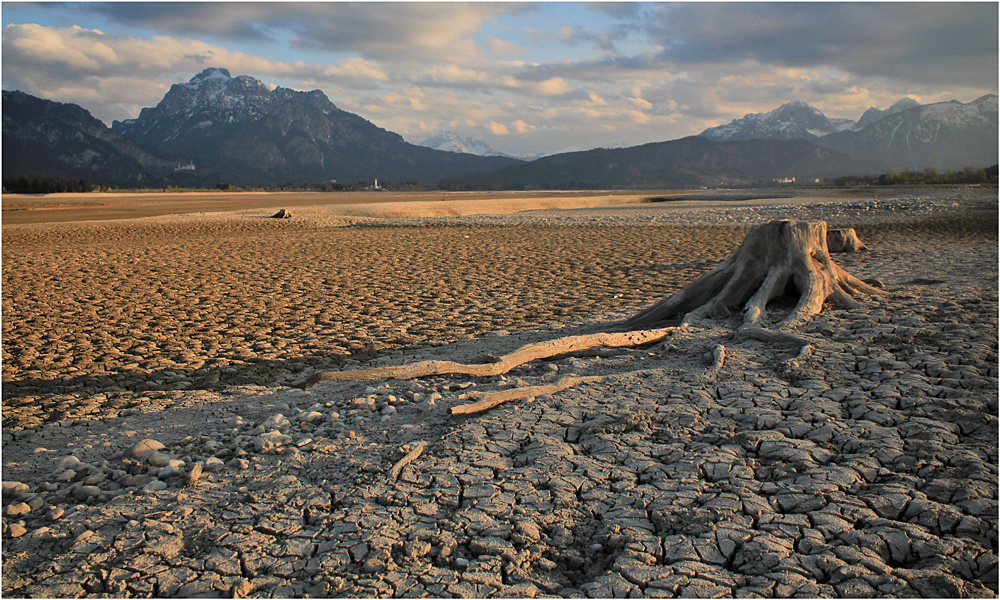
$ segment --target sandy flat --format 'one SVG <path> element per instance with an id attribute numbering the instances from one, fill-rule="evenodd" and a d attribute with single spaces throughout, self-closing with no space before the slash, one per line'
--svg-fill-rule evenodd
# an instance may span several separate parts
<path id="1" fill-rule="evenodd" d="M 401 596 L 726 597 L 739 596 L 995 597 L 997 593 L 997 189 L 912 188 L 759 199 L 715 195 L 649 204 L 645 194 L 427 199 L 367 202 L 240 205 L 216 212 L 207 204 L 178 216 L 170 200 L 139 208 L 138 218 L 13 222 L 10 215 L 89 209 L 53 208 L 3 212 L 3 592 L 5 596 Z M 887 293 L 849 309 L 832 305 L 798 331 L 812 349 L 734 338 L 735 318 L 683 330 L 653 347 L 529 363 L 501 376 L 321 383 L 305 392 L 290 386 L 313 372 L 436 359 L 485 362 L 528 343 L 602 328 L 685 285 L 733 252 L 753 224 L 780 217 L 819 219 L 856 229 L 872 252 L 835 256 L 836 262 L 858 277 L 881 279 Z M 556 382 L 565 375 L 595 380 L 460 418 L 447 410 L 487 392 Z M 144 437 L 159 440 L 178 475 L 133 457 L 131 447 Z M 421 441 L 425 450 L 403 468 L 391 468 Z M 265 219 L 276 207 L 293 210 L 292 220 Z M 712 364 L 718 346 L 726 350 L 723 364 Z M 195 465 L 204 474 L 184 487 Z"/>
<path id="2" fill-rule="evenodd" d="M 51 194 L 40 196 L 4 194 L 2 205 L 2 220 L 6 224 L 70 222 L 89 220 L 113 220 L 201 213 L 219 213 L 254 210 L 292 208 L 306 206 L 324 207 L 331 213 L 352 216 L 435 216 L 469 214 L 473 212 L 493 212 L 498 214 L 542 207 L 565 208 L 636 202 L 651 195 L 663 195 L 659 192 L 642 193 L 630 192 L 510 192 L 480 193 L 388 192 L 236 192 L 178 193 L 164 192 L 160 193 L 119 193 Z"/>

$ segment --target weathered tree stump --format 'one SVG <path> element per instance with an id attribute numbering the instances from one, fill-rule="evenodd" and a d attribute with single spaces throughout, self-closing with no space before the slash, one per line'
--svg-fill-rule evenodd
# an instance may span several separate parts
<path id="1" fill-rule="evenodd" d="M 827 244 L 829 252 L 833 253 L 842 252 L 857 252 L 870 250 L 861 241 L 858 237 L 856 231 L 852 228 L 844 229 L 830 229 L 827 233 Z"/>
<path id="2" fill-rule="evenodd" d="M 417 378 L 431 375 L 458 374 L 486 377 L 500 375 L 530 361 L 587 351 L 598 347 L 630 348 L 661 342 L 679 329 L 665 323 L 679 318 L 683 324 L 719 313 L 732 314 L 730 308 L 742 305 L 745 315 L 739 333 L 742 337 L 801 346 L 800 357 L 810 350 L 810 342 L 788 331 L 818 313 L 828 299 L 852 306 L 857 304 L 852 297 L 861 294 L 877 295 L 880 291 L 850 275 L 831 260 L 827 244 L 827 223 L 820 222 L 782 220 L 754 227 L 737 250 L 721 264 L 673 295 L 653 305 L 620 324 L 625 330 L 592 333 L 529 344 L 486 364 L 467 364 L 437 360 L 349 371 L 317 372 L 296 386 L 306 389 L 322 381 L 350 381 L 395 378 Z M 553 384 L 492 392 L 473 404 L 453 407 L 452 414 L 471 414 L 523 397 L 552 393 L 579 383 L 601 380 L 601 376 L 588 377 L 566 377 Z M 779 324 L 780 331 L 761 327 L 769 302 L 790 292 L 798 292 L 798 304 Z M 719 371 L 726 358 L 725 348 L 720 345 L 714 350 L 712 372 Z"/>
<path id="3" fill-rule="evenodd" d="M 768 303 L 788 293 L 797 292 L 800 297 L 795 307 L 778 325 L 778 329 L 791 329 L 820 312 L 824 303 L 830 300 L 849 306 L 856 306 L 854 297 L 860 294 L 877 295 L 880 291 L 849 274 L 832 261 L 827 244 L 827 224 L 823 221 L 780 220 L 753 227 L 737 250 L 718 266 L 673 295 L 654 304 L 625 321 L 623 325 L 631 330 L 679 319 L 686 323 L 718 314 L 732 314 L 731 308 L 741 306 L 744 313 L 743 327 L 757 327 L 765 317 Z"/>

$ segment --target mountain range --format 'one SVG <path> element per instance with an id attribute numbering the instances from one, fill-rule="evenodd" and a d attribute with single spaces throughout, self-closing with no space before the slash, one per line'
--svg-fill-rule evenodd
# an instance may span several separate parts
<path id="1" fill-rule="evenodd" d="M 209 68 L 194 76 L 189 82 L 173 85 L 157 106 L 143 109 L 136 119 L 114 122 L 111 129 L 144 148 L 163 155 L 176 156 L 193 161 L 196 168 L 218 172 L 220 177 L 234 184 L 252 185 L 310 181 L 370 182 L 376 178 L 392 181 L 425 181 L 464 176 L 498 169 L 511 163 L 513 159 L 444 152 L 406 143 L 400 135 L 380 128 L 357 115 L 339 109 L 320 91 L 301 92 L 281 87 L 271 89 L 259 80 L 248 76 L 232 77 L 226 69 Z"/>
<path id="2" fill-rule="evenodd" d="M 248 75 L 234 77 L 225 69 L 209 67 L 186 82 L 174 84 L 156 106 L 143 109 L 137 118 L 114 122 L 110 129 L 79 106 L 49 101 L 16 91 L 3 91 L 3 175 L 40 175 L 85 178 L 121 187 L 208 186 L 223 182 L 240 185 L 268 186 L 337 181 L 349 187 L 376 179 L 394 184 L 409 182 L 449 188 L 600 188 L 717 186 L 795 178 L 801 182 L 847 175 L 877 174 L 887 169 L 959 169 L 966 166 L 988 166 L 997 163 L 997 95 L 985 96 L 966 105 L 955 101 L 922 106 L 908 98 L 884 110 L 871 108 L 857 121 L 829 118 L 803 102 L 792 102 L 767 113 L 751 114 L 693 137 L 632 147 L 564 153 L 524 162 L 501 154 L 483 143 L 445 131 L 417 146 L 353 113 L 339 109 L 319 90 L 305 92 L 270 86 Z"/>
<path id="3" fill-rule="evenodd" d="M 677 140 L 616 149 L 598 149 L 554 155 L 510 166 L 496 172 L 481 175 L 464 183 L 500 188 L 550 189 L 585 189 L 725 186 L 764 181 L 787 180 L 806 182 L 835 177 L 849 173 L 869 172 L 872 163 L 853 159 L 841 153 L 822 148 L 803 140 L 750 140 L 726 142 L 714 142 L 702 137 L 692 136 Z"/>
<path id="4" fill-rule="evenodd" d="M 792 102 L 766 113 L 755 113 L 703 131 L 699 136 L 715 141 L 735 141 L 757 139 L 804 139 L 824 148 L 841 152 L 859 160 L 883 162 L 891 170 L 935 168 L 942 170 L 995 164 L 997 160 L 998 136 L 998 104 L 996 95 L 987 95 L 967 104 L 954 101 L 923 105 L 910 98 L 905 98 L 885 110 L 870 107 L 858 121 L 828 118 L 820 111 L 802 102 Z"/>
<path id="5" fill-rule="evenodd" d="M 481 156 L 511 156 L 496 150 L 483 140 L 476 139 L 460 135 L 450 131 L 443 131 L 428 138 L 418 145 L 430 148 L 445 151 L 471 154 Z"/>

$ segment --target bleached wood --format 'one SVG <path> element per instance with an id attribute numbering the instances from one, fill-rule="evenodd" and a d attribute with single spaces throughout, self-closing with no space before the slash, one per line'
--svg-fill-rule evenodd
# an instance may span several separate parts
<path id="1" fill-rule="evenodd" d="M 863 244 L 859 238 L 854 228 L 846 228 L 844 229 L 830 229 L 827 233 L 827 245 L 830 252 L 850 252 L 869 251 L 868 247 Z"/>
<path id="2" fill-rule="evenodd" d="M 411 450 L 392 467 L 389 473 L 389 479 L 394 482 L 399 476 L 403 468 L 420 456 L 422 452 L 427 445 L 427 441 L 418 441 L 411 448 Z"/>
<path id="3" fill-rule="evenodd" d="M 720 313 L 730 313 L 730 308 L 742 305 L 744 326 L 756 326 L 765 319 L 767 304 L 793 288 L 799 292 L 798 302 L 789 314 L 777 324 L 777 329 L 792 329 L 819 313 L 827 300 L 849 305 L 857 304 L 853 297 L 863 294 L 878 295 L 882 292 L 852 276 L 832 261 L 827 244 L 827 224 L 823 221 L 778 220 L 753 227 L 736 251 L 719 265 L 676 293 L 648 307 L 625 321 L 623 325 L 631 328 L 646 327 L 678 319 L 688 323 Z"/>
<path id="4" fill-rule="evenodd" d="M 435 375 L 456 374 L 484 377 L 501 375 L 516 367 L 537 359 L 542 359 L 596 347 L 625 347 L 638 346 L 658 342 L 674 331 L 675 327 L 619 332 L 602 332 L 561 338 L 530 344 L 501 357 L 497 362 L 482 364 L 467 364 L 448 361 L 431 360 L 404 365 L 345 371 L 317 372 L 295 387 L 306 389 L 322 381 L 351 381 L 385 379 L 410 379 Z"/>
<path id="5" fill-rule="evenodd" d="M 551 394 L 581 383 L 598 381 L 603 378 L 599 376 L 576 377 L 571 376 L 560 379 L 554 383 L 535 386 L 531 386 L 484 393 L 481 399 L 473 403 L 455 406 L 450 409 L 451 415 L 463 415 L 481 412 L 507 402 L 540 395 Z"/>

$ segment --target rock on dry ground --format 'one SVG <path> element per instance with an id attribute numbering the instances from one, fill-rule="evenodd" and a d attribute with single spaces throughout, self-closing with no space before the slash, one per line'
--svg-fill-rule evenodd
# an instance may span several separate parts
<path id="1" fill-rule="evenodd" d="M 432 327 L 463 326 L 479 337 L 363 358 L 385 365 L 423 359 L 488 360 L 523 344 L 590 328 L 611 317 L 610 289 L 619 288 L 623 313 L 684 284 L 671 278 L 679 244 L 706 257 L 727 256 L 749 223 L 778 216 L 829 219 L 831 226 L 854 227 L 872 252 L 834 257 L 852 275 L 880 278 L 891 294 L 850 310 L 830 307 L 797 332 L 813 342 L 814 353 L 799 357 L 798 348 L 731 337 L 738 318 L 681 330 L 656 346 L 613 354 L 539 361 L 491 379 L 439 376 L 410 381 L 324 382 L 304 392 L 273 379 L 228 386 L 175 386 L 153 366 L 156 385 L 127 369 L 124 380 L 88 375 L 79 391 L 66 394 L 7 371 L 7 353 L 44 313 L 30 311 L 29 287 L 14 287 L 10 263 L 48 265 L 48 303 L 127 312 L 121 300 L 104 305 L 71 293 L 80 279 L 61 279 L 52 262 L 77 260 L 12 248 L 4 230 L 3 594 L 7 596 L 133 596 L 732 597 L 997 597 L 997 191 L 960 188 L 886 200 L 855 199 L 833 204 L 673 213 L 667 208 L 458 220 L 370 224 L 349 229 L 361 253 L 370 240 L 423 238 L 454 245 L 456 270 L 469 256 L 460 244 L 494 226 L 513 249 L 530 235 L 555 238 L 532 242 L 548 255 L 536 277 L 585 284 L 562 270 L 587 268 L 573 240 L 614 247 L 602 237 L 627 230 L 626 243 L 652 239 L 597 270 L 608 279 L 592 291 L 547 287 L 533 298 L 516 298 L 529 284 L 488 286 L 490 268 L 520 272 L 503 260 L 476 263 L 488 275 L 456 291 L 445 282 L 437 291 L 483 301 L 445 303 Z M 163 255 L 143 258 L 164 273 L 150 322 L 136 323 L 136 339 L 160 326 L 193 327 L 227 322 L 206 306 L 193 322 L 163 299 L 205 279 L 204 266 Z M 485 298 L 502 293 L 510 311 L 551 311 L 563 292 L 585 311 L 589 292 L 602 309 L 557 330 L 529 329 L 529 315 L 498 336 L 477 329 L 503 312 Z M 474 400 L 478 392 L 552 382 L 568 374 L 604 379 L 465 417 L 450 417 L 448 407 Z M 329 325 L 350 342 L 368 319 L 411 324 L 418 295 L 408 295 L 375 317 L 357 311 L 351 324 Z M 286 248 L 274 257 L 274 271 L 252 282 L 297 290 L 292 305 L 310 307 L 307 285 L 279 276 L 303 257 Z M 112 341 L 76 330 L 56 334 L 47 348 L 60 385 L 59 349 Z M 274 343 L 278 323 L 261 310 L 259 322 L 241 316 L 247 345 Z M 353 301 L 330 291 L 345 283 L 314 272 L 309 285 L 326 289 L 329 306 Z M 395 277 L 426 277 L 411 259 L 389 256 L 404 267 Z M 636 290 L 623 274 L 651 272 L 650 289 Z M 95 329 L 112 335 L 130 319 L 118 316 Z M 321 260 L 331 240 L 310 230 L 323 250 L 305 258 Z M 400 468 L 393 467 L 422 441 L 423 452 Z M 180 357 L 157 346 L 150 360 L 175 360 Z M 721 344 L 727 358 L 715 369 L 712 352 Z M 277 293 L 256 299 L 265 306 L 285 300 Z M 13 390 L 30 390 L 8 403 L 8 376 Z M 315 345 L 327 344 L 327 333 L 317 328 Z M 193 329 L 186 340 L 214 339 Z M 245 278 L 262 264 L 247 261 Z M 289 381 L 299 365 L 289 358 Z"/>

